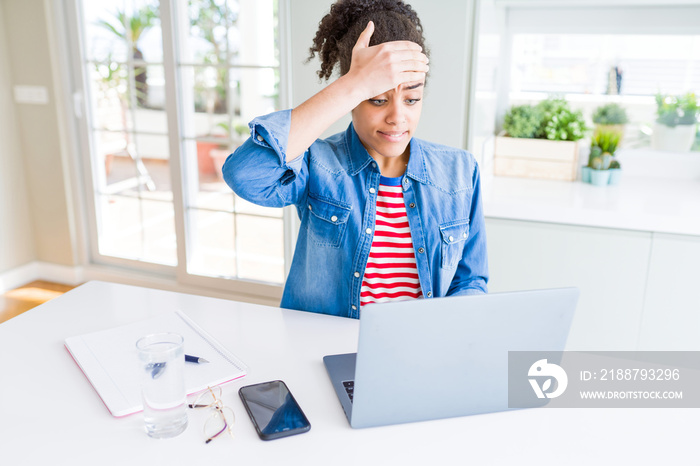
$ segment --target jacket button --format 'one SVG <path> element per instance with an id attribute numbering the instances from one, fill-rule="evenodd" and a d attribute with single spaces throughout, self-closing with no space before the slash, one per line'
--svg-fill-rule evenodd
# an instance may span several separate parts
<path id="1" fill-rule="evenodd" d="M 357 310 L 357 307 L 354 305 L 351 306 L 352 310 Z"/>
<path id="2" fill-rule="evenodd" d="M 312 207 L 309 203 L 308 208 L 311 212 L 312 208 Z"/>
<path id="3" fill-rule="evenodd" d="M 261 142 L 265 139 L 260 135 L 257 135 L 257 140 Z"/>
<path id="4" fill-rule="evenodd" d="M 416 204 L 415 206 L 415 203 L 411 202 L 409 205 L 410 208 L 415 208 Z"/>
<path id="5" fill-rule="evenodd" d="M 422 254 L 423 253 L 425 252 L 424 248 L 422 247 L 421 246 L 418 250 L 418 252 Z"/>
<path id="6" fill-rule="evenodd" d="M 356 278 L 359 278 L 360 276 L 359 272 L 355 272 L 354 275 Z"/>
<path id="7" fill-rule="evenodd" d="M 432 293 L 433 292 L 429 291 L 428 290 L 427 295 L 428 298 L 432 297 Z"/>
<path id="8" fill-rule="evenodd" d="M 337 216 L 332 216 L 331 219 L 332 222 L 337 222 L 338 219 Z"/>
<path id="9" fill-rule="evenodd" d="M 373 187 L 369 189 L 369 191 L 372 195 L 373 194 L 376 192 L 375 187 L 374 189 Z"/>
<path id="10" fill-rule="evenodd" d="M 453 236 L 449 236 L 449 238 L 448 238 L 450 242 L 453 242 L 454 241 L 454 237 Z"/>
<path id="11" fill-rule="evenodd" d="M 365 230 L 367 234 L 371 234 L 372 233 L 372 229 L 370 228 L 368 228 Z"/>

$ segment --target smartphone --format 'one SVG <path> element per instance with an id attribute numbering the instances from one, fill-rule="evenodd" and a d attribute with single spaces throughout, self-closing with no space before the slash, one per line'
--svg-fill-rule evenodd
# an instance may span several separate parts
<path id="1" fill-rule="evenodd" d="M 302 433 L 309 431 L 311 426 L 305 415 L 284 382 L 279 380 L 241 387 L 239 391 L 240 396 L 248 414 L 261 440 L 270 440 Z"/>

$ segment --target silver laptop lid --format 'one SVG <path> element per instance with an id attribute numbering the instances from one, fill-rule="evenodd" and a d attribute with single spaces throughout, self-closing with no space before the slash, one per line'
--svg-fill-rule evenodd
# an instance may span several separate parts
<path id="1" fill-rule="evenodd" d="M 564 349 L 579 293 L 575 287 L 558 289 L 503 293 L 368 305 L 362 308 L 351 422 L 352 427 L 367 427 L 508 410 L 508 351 L 560 351 Z"/>

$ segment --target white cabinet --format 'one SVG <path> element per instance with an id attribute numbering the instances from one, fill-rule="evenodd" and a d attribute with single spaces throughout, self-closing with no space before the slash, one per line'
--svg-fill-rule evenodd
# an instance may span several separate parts
<path id="1" fill-rule="evenodd" d="M 700 350 L 700 237 L 665 234 L 654 234 L 649 271 L 648 285 L 646 289 L 644 310 L 640 335 L 639 350 Z"/>
<path id="2" fill-rule="evenodd" d="M 487 218 L 486 223 L 490 272 L 489 291 L 494 292 L 570 286 L 579 287 L 581 294 L 567 345 L 568 350 L 610 351 L 635 350 L 638 345 L 652 239 L 652 233 L 525 221 Z M 700 241 L 696 245 L 695 265 L 700 263 Z M 700 280 L 696 280 L 696 286 L 700 287 Z"/>

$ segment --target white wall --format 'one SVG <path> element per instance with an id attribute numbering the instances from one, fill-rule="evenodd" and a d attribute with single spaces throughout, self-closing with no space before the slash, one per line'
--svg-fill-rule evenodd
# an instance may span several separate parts
<path id="1" fill-rule="evenodd" d="M 472 1 L 458 0 L 441 0 L 438 8 L 433 0 L 408 0 L 422 21 L 427 45 L 431 53 L 429 78 L 425 93 L 423 112 L 416 137 L 456 147 L 464 147 L 466 131 L 467 87 L 469 82 L 470 34 L 467 25 L 472 24 Z M 316 72 L 320 67 L 317 59 L 305 64 L 308 53 L 320 21 L 329 10 L 333 0 L 292 0 L 292 7 L 290 11 L 291 41 L 292 103 L 295 107 L 327 85 L 320 83 Z M 349 116 L 335 124 L 326 132 L 326 136 L 345 130 L 350 121 Z"/>
<path id="2" fill-rule="evenodd" d="M 5 26 L 10 19 L 5 10 L 5 2 L 0 2 L 0 273 L 7 271 L 36 259 L 33 237 L 33 230 L 26 186 L 26 179 L 21 148 L 17 134 L 18 130 L 13 99 L 8 45 L 10 37 Z"/>
<path id="3" fill-rule="evenodd" d="M 9 65 L 1 66 L 4 77 L 13 85 L 28 85 L 45 87 L 48 92 L 48 104 L 42 105 L 5 103 L 1 107 L 0 124 L 9 119 L 8 130 L 13 135 L 8 139 L 16 141 L 14 155 L 10 154 L 14 170 L 8 171 L 13 183 L 26 184 L 26 198 L 20 189 L 0 188 L 14 194 L 4 195 L 0 203 L 12 202 L 28 203 L 28 209 L 33 227 L 33 231 L 26 226 L 15 226 L 16 221 L 2 221 L 3 236 L 0 246 L 27 250 L 18 256 L 8 268 L 33 259 L 63 265 L 75 265 L 75 256 L 71 217 L 67 200 L 69 189 L 65 182 L 64 166 L 61 152 L 62 142 L 59 132 L 59 124 L 50 51 L 49 35 L 47 28 L 47 3 L 43 0 L 2 0 L 4 19 L 1 24 L 7 46 L 0 53 Z M 21 224 L 27 223 L 20 214 L 16 214 Z M 7 92 L 8 86 L 1 86 L 2 92 Z M 5 260 L 0 258 L 0 271 Z M 13 111 L 5 112 L 9 107 L 14 107 Z"/>

